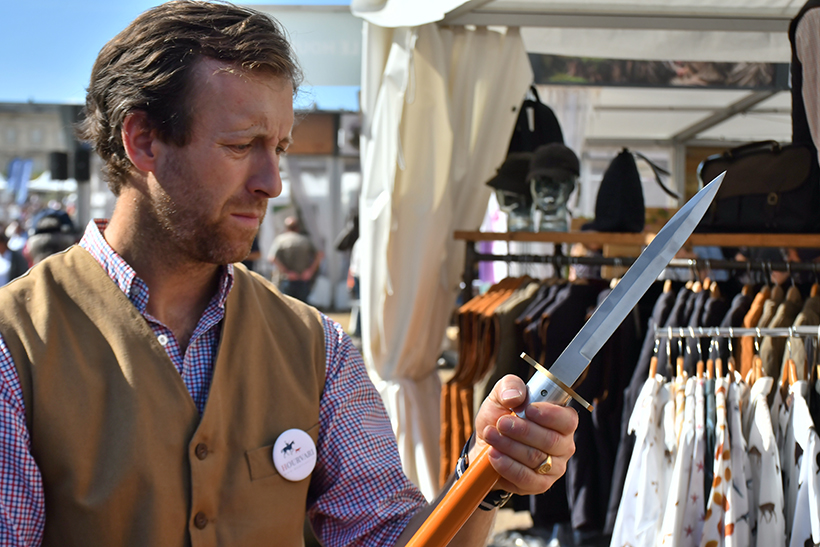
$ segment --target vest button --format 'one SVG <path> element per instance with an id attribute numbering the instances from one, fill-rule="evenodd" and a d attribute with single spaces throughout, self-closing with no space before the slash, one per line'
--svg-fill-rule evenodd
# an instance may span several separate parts
<path id="1" fill-rule="evenodd" d="M 194 518 L 194 525 L 200 530 L 206 527 L 208 523 L 208 519 L 206 515 L 202 512 L 198 512 Z"/>
<path id="2" fill-rule="evenodd" d="M 203 443 L 198 443 L 195 448 L 195 453 L 196 457 L 200 460 L 204 460 L 207 456 L 209 451 L 207 445 Z"/>

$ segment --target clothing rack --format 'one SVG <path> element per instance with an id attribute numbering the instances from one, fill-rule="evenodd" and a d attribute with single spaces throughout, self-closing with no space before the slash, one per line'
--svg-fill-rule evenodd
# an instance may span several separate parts
<path id="1" fill-rule="evenodd" d="M 720 327 L 682 327 L 660 328 L 655 330 L 655 338 L 734 338 L 747 336 L 762 337 L 779 337 L 820 336 L 820 326 L 799 326 L 795 327 L 765 328 L 742 328 Z"/>
<path id="2" fill-rule="evenodd" d="M 467 231 L 455 231 L 454 239 L 466 242 L 462 297 L 464 303 L 472 297 L 472 285 L 477 275 L 476 271 L 478 262 L 497 261 L 511 263 L 547 263 L 557 267 L 575 265 L 628 266 L 635 262 L 635 257 L 564 256 L 561 244 L 572 243 L 607 245 L 646 245 L 655 237 L 655 233 L 610 233 L 586 231 L 580 232 L 516 232 L 502 233 Z M 687 245 L 728 247 L 767 247 L 820 248 L 820 234 L 694 234 L 687 240 Z M 745 262 L 726 260 L 692 259 L 672 259 L 669 267 L 712 270 L 759 271 L 803 271 L 818 272 L 818 264 L 787 262 Z M 476 244 L 483 241 L 499 241 L 528 243 L 537 242 L 555 244 L 555 255 L 522 254 L 508 254 L 500 255 L 477 252 Z"/>

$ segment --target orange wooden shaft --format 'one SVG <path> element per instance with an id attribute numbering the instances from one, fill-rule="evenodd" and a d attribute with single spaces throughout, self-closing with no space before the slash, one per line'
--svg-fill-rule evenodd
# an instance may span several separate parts
<path id="1" fill-rule="evenodd" d="M 409 541 L 406 547 L 444 547 L 448 544 L 478 507 L 482 500 L 492 489 L 500 477 L 491 465 L 488 455 L 489 448 L 485 448 L 474 462 L 470 462 L 469 466 L 460 479 L 457 480 L 449 491 Z"/>

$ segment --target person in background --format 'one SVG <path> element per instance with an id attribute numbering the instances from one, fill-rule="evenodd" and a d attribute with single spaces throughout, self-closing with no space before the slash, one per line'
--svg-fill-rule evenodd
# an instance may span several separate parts
<path id="1" fill-rule="evenodd" d="M 279 275 L 279 288 L 285 294 L 306 302 L 312 286 L 313 279 L 324 256 L 322 251 L 316 249 L 309 237 L 301 233 L 299 223 L 296 217 L 290 216 L 285 219 L 285 232 L 275 237 L 268 254 L 268 260 L 277 268 Z"/>
<path id="2" fill-rule="evenodd" d="M 20 251 L 10 249 L 8 244 L 9 239 L 5 225 L 0 232 L 0 286 L 5 285 L 12 280 L 22 275 L 28 270 L 29 266 L 28 262 L 24 256 Z"/>
<path id="3" fill-rule="evenodd" d="M 9 224 L 5 231 L 5 232 L 9 239 L 8 244 L 8 248 L 17 251 L 22 251 L 26 243 L 28 235 L 21 220 L 16 219 L 9 223 Z"/>
<path id="4" fill-rule="evenodd" d="M 72 220 L 66 212 L 49 208 L 37 214 L 33 220 L 33 226 L 25 247 L 25 251 L 32 264 L 37 264 L 47 257 L 64 250 L 77 242 L 77 234 Z"/>
<path id="5" fill-rule="evenodd" d="M 284 295 L 266 279 L 233 264 L 247 257 L 271 199 L 282 192 L 279 161 L 292 142 L 293 100 L 301 75 L 283 29 L 265 14 L 229 3 L 176 0 L 149 9 L 103 47 L 92 70 L 80 135 L 101 156 L 108 185 L 118 198 L 111 218 L 90 221 L 79 244 L 47 258 L 0 291 L 0 545 L 233 546 L 302 545 L 305 516 L 325 547 L 404 545 L 433 508 L 403 473 L 392 426 L 360 355 L 341 326 L 308 305 Z M 484 544 L 504 492 L 531 494 L 546 491 L 565 471 L 579 417 L 573 409 L 542 403 L 528 404 L 524 381 L 509 375 L 497 383 L 476 414 L 473 439 L 466 446 L 458 468 L 464 470 L 484 449 L 500 480 L 451 543 L 452 547 Z M 522 407 L 526 420 L 509 411 Z"/>

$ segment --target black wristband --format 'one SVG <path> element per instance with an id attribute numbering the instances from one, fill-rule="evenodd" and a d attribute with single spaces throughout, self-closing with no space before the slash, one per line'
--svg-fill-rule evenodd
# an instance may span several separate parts
<path id="1" fill-rule="evenodd" d="M 485 511 L 490 511 L 496 508 L 502 507 L 511 497 L 512 493 L 502 490 L 493 490 L 487 494 L 478 507 Z M 459 480 L 469 466 L 469 458 L 468 454 L 470 445 L 473 439 L 473 434 L 464 446 L 456 466 L 456 476 Z"/>

